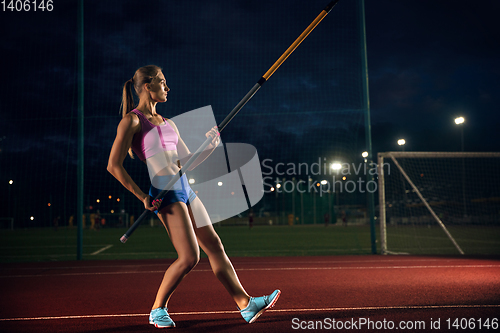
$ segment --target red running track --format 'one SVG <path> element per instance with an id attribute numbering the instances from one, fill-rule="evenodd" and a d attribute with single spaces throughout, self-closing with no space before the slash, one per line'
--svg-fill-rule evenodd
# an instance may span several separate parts
<path id="1" fill-rule="evenodd" d="M 363 332 L 397 331 L 400 325 L 406 325 L 406 332 L 476 332 L 481 324 L 483 332 L 492 332 L 500 316 L 500 258 L 385 256 L 334 256 L 330 257 L 296 257 L 232 258 L 233 263 L 245 288 L 254 296 L 268 294 L 278 287 L 282 294 L 275 307 L 265 313 L 253 324 L 247 324 L 240 316 L 233 302 L 211 271 L 207 259 L 202 259 L 196 268 L 182 282 L 169 303 L 169 312 L 177 325 L 174 331 L 191 332 L 295 332 L 302 328 L 342 331 Z M 148 314 L 164 271 L 172 260 L 143 260 L 139 261 L 100 261 L 5 264 L 0 269 L 0 332 L 153 332 L 159 330 L 148 324 Z M 441 329 L 431 329 L 438 321 Z"/>

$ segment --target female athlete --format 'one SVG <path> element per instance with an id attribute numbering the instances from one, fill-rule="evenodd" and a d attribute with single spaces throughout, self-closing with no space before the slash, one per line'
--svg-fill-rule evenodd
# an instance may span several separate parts
<path id="1" fill-rule="evenodd" d="M 200 200 L 190 187 L 184 174 L 161 200 L 151 201 L 162 189 L 160 184 L 165 184 L 177 174 L 182 166 L 180 161 L 191 154 L 181 137 L 176 126 L 170 119 L 166 119 L 157 113 L 156 105 L 167 101 L 168 87 L 160 67 L 149 65 L 138 69 L 132 79 L 128 80 L 123 87 L 122 111 L 123 117 L 118 126 L 117 133 L 110 153 L 107 170 L 143 203 L 145 208 L 155 212 L 165 227 L 179 257 L 167 268 L 153 304 L 148 322 L 158 328 L 176 327 L 167 311 L 168 301 L 181 281 L 199 262 L 200 246 L 207 255 L 213 272 L 229 293 L 240 310 L 242 316 L 248 323 L 252 323 L 266 310 L 274 306 L 281 292 L 277 289 L 270 295 L 259 297 L 250 297 L 242 286 L 218 236 L 209 220 L 208 213 Z M 148 164 L 149 171 L 153 170 L 155 177 L 147 195 L 143 192 L 123 167 L 123 162 L 127 154 L 136 155 L 144 162 Z M 215 148 L 219 142 L 219 131 L 214 127 L 205 136 L 213 138 L 208 150 L 204 151 L 192 165 L 190 170 L 200 164 Z M 194 221 L 194 216 L 198 219 L 207 219 L 206 223 L 198 223 L 206 227 L 197 228 Z M 139 103 L 135 108 L 132 93 L 132 85 L 139 99 Z"/>

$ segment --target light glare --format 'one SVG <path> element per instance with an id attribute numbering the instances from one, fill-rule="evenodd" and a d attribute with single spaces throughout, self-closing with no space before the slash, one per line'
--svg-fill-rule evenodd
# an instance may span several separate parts
<path id="1" fill-rule="evenodd" d="M 464 117 L 457 117 L 456 119 L 455 117 L 455 122 L 457 125 L 462 124 L 466 121 L 465 120 Z"/>
<path id="2" fill-rule="evenodd" d="M 340 170 L 342 167 L 343 166 L 339 163 L 333 163 L 332 165 L 331 163 L 331 168 L 334 170 Z"/>

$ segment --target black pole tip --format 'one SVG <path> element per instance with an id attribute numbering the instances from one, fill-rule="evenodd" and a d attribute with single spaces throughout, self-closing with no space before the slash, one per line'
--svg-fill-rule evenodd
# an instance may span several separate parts
<path id="1" fill-rule="evenodd" d="M 120 239 L 121 243 L 125 243 L 128 239 L 127 235 L 125 233 Z"/>
<path id="2" fill-rule="evenodd" d="M 325 7 L 324 12 L 325 10 L 328 14 L 330 12 L 333 7 L 337 4 L 339 0 L 334 0 L 332 1 Z"/>

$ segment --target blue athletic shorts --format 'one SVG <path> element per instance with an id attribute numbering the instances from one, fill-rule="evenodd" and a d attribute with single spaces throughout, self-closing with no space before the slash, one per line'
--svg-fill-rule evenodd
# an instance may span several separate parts
<path id="1" fill-rule="evenodd" d="M 184 174 L 165 195 L 162 199 L 162 202 L 159 208 L 155 212 L 157 215 L 159 210 L 173 203 L 178 202 L 184 202 L 187 206 L 196 198 L 196 195 L 189 185 L 186 175 Z M 156 198 L 157 195 L 165 188 L 168 183 L 174 176 L 158 176 L 154 178 L 154 183 L 151 185 L 149 193 L 151 197 Z"/>

